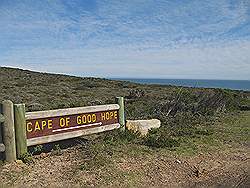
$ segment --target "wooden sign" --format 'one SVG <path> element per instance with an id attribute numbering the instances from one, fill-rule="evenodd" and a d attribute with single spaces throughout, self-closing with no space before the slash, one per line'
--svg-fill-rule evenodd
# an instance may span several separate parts
<path id="1" fill-rule="evenodd" d="M 105 105 L 85 107 L 72 108 L 46 111 L 30 112 L 26 113 L 26 126 L 27 144 L 28 146 L 46 143 L 71 138 L 77 137 L 81 136 L 105 131 L 115 129 L 120 127 L 118 113 L 119 108 L 119 104 L 113 104 L 109 105 Z"/>

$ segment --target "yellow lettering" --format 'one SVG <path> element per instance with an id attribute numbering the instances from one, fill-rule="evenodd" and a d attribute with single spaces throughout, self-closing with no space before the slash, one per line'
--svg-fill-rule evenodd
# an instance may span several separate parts
<path id="1" fill-rule="evenodd" d="M 114 111 L 114 118 L 117 119 L 117 111 Z"/>
<path id="2" fill-rule="evenodd" d="M 108 121 L 110 117 L 109 116 L 109 112 L 106 112 L 106 118 Z"/>
<path id="3" fill-rule="evenodd" d="M 105 113 L 101 113 L 101 116 L 102 120 L 105 120 Z"/>
<path id="4" fill-rule="evenodd" d="M 38 130 L 40 131 L 41 129 L 38 121 L 36 121 L 35 126 L 35 131 Z"/>
<path id="5" fill-rule="evenodd" d="M 52 120 L 48 120 L 48 129 L 52 129 Z"/>
<path id="6" fill-rule="evenodd" d="M 60 118 L 59 123 L 59 124 L 61 127 L 68 126 L 69 126 L 70 118 L 68 117 L 64 118 Z"/>
<path id="7" fill-rule="evenodd" d="M 87 119 L 86 115 L 83 115 L 82 118 L 82 122 L 84 125 L 87 121 Z"/>
<path id="8" fill-rule="evenodd" d="M 60 126 L 63 127 L 65 126 L 65 119 L 64 118 L 60 118 L 59 123 Z"/>
<path id="9" fill-rule="evenodd" d="M 92 123 L 96 122 L 97 119 L 96 114 L 86 114 L 88 115 L 77 116 L 77 123 L 78 125 L 82 124 L 91 123 L 92 121 Z"/>
<path id="10" fill-rule="evenodd" d="M 29 122 L 26 124 L 26 128 L 28 132 L 32 132 L 32 124 L 33 123 Z"/>
<path id="11" fill-rule="evenodd" d="M 68 116 L 66 119 L 66 126 L 69 126 L 70 118 Z"/>
<path id="12" fill-rule="evenodd" d="M 81 120 L 81 116 L 77 116 L 77 124 L 81 124 L 82 123 Z"/>
<path id="13" fill-rule="evenodd" d="M 96 122 L 96 114 L 92 114 L 92 121 L 93 123 Z"/>
<path id="14" fill-rule="evenodd" d="M 89 115 L 88 113 L 87 118 L 88 123 L 91 123 L 91 118 L 92 120 L 90 113 Z"/>
<path id="15" fill-rule="evenodd" d="M 42 131 L 46 125 L 46 121 L 42 121 Z"/>
<path id="16" fill-rule="evenodd" d="M 110 119 L 114 118 L 113 117 L 113 112 L 110 112 Z"/>

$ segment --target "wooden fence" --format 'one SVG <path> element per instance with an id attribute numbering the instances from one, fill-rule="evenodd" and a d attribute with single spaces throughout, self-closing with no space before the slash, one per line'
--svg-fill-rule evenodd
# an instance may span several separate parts
<path id="1" fill-rule="evenodd" d="M 12 102 L 8 100 L 5 100 L 1 105 L 1 121 L 3 126 L 1 127 L 3 140 L 3 143 L 1 143 L 2 148 L 2 152 L 4 149 L 5 157 L 6 161 L 12 161 L 16 160 L 16 146 L 15 137 L 14 118 L 14 106 Z"/>
<path id="2" fill-rule="evenodd" d="M 3 114 L 2 113 L 2 105 L 0 105 L 0 152 L 4 152 L 5 150 L 5 145 L 3 143 L 3 139 L 2 135 L 3 129 L 2 124 L 4 123 L 4 119 L 5 119 Z"/>
<path id="3" fill-rule="evenodd" d="M 72 108 L 53 110 L 33 112 L 25 112 L 25 104 L 14 104 L 8 100 L 4 101 L 0 106 L 0 131 L 0 152 L 5 153 L 5 161 L 13 161 L 27 153 L 28 146 L 30 146 L 52 142 L 92 134 L 106 131 L 116 129 L 120 127 L 125 128 L 124 101 L 123 97 L 117 97 L 117 103 L 113 104 L 94 106 Z"/>

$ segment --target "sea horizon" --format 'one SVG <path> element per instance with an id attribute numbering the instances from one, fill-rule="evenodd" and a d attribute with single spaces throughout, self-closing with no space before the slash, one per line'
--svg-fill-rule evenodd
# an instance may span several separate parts
<path id="1" fill-rule="evenodd" d="M 237 90 L 250 91 L 250 80 L 236 80 L 216 79 L 184 79 L 166 78 L 110 78 L 108 79 L 123 81 L 130 81 L 135 83 L 148 84 L 170 85 L 177 86 L 201 88 L 217 88 L 226 89 Z"/>

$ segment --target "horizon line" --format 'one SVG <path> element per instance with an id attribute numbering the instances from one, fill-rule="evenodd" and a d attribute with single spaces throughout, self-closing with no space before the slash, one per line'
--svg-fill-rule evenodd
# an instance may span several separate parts
<path id="1" fill-rule="evenodd" d="M 40 73 L 53 74 L 60 75 L 71 76 L 85 78 L 96 78 L 109 79 L 113 80 L 120 79 L 142 79 L 140 80 L 148 79 L 157 80 L 155 79 L 162 80 L 166 79 L 171 80 L 210 80 L 227 81 L 250 81 L 250 79 L 230 79 L 212 78 L 181 78 L 159 77 L 147 77 L 149 78 L 143 77 L 118 77 L 116 76 L 112 77 L 94 76 L 85 76 L 77 74 L 71 73 L 53 72 L 45 71 L 35 70 L 24 68 L 8 66 L 1 66 L 0 64 L 0 68 L 18 69 L 20 70 L 27 71 L 35 72 Z"/>

